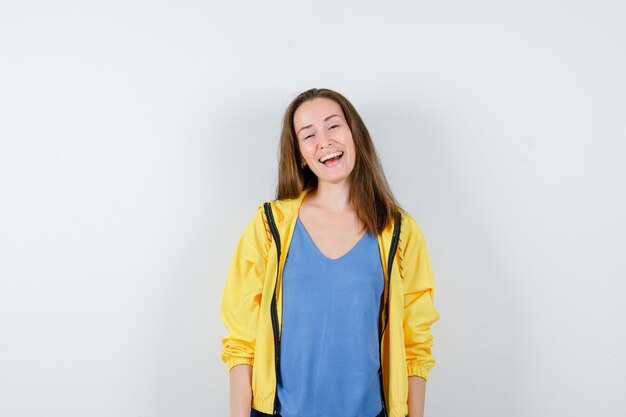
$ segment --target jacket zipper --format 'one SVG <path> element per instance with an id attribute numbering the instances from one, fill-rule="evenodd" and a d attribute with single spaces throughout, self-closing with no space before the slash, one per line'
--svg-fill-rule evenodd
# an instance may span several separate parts
<path id="1" fill-rule="evenodd" d="M 281 251 L 281 247 L 280 236 L 276 227 L 270 202 L 265 202 L 264 205 L 265 214 L 272 234 L 276 244 L 277 256 L 277 265 L 276 278 L 270 309 L 271 320 L 274 338 L 275 358 L 275 372 L 276 384 L 279 376 L 280 358 L 280 337 L 278 327 L 277 300 L 276 293 L 279 274 L 279 270 Z M 277 402 L 277 389 L 275 389 L 274 406 L 274 410 L 273 414 L 276 414 Z"/>
<path id="2" fill-rule="evenodd" d="M 382 311 L 384 314 L 383 318 L 384 318 L 379 336 L 379 377 L 384 415 L 388 415 L 385 397 L 382 370 L 382 339 L 388 320 L 388 303 L 390 291 L 390 281 L 394 257 L 396 251 L 398 246 L 401 227 L 401 214 L 396 212 L 395 216 L 394 227 L 390 249 L 388 257 L 387 286 L 387 293 L 382 307 Z"/>

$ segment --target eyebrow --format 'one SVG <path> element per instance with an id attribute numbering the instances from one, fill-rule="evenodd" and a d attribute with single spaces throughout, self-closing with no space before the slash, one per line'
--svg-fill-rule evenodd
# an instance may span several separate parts
<path id="1" fill-rule="evenodd" d="M 324 123 L 325 122 L 334 117 L 341 117 L 337 114 L 332 114 L 324 119 Z M 297 135 L 303 130 L 307 128 L 313 127 L 312 126 L 312 124 L 311 124 L 304 126 L 297 131 L 296 135 Z"/>

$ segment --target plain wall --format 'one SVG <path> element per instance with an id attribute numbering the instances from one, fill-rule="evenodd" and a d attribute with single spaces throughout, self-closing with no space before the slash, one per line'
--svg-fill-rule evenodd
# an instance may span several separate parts
<path id="1" fill-rule="evenodd" d="M 621 417 L 626 415 L 626 324 L 624 255 L 626 244 L 626 3 L 615 1 L 266 2 L 148 1 L 0 1 L 0 417 L 89 417 L 228 416 L 228 374 L 219 357 L 224 329 L 219 319 L 219 300 L 235 243 L 259 204 L 275 196 L 277 143 L 283 110 L 295 94 L 312 87 L 334 88 L 351 99 L 369 126 L 396 198 L 420 223 L 428 242 L 436 278 L 436 305 L 442 318 L 434 327 L 436 364 L 427 386 L 427 416 L 510 417 Z"/>

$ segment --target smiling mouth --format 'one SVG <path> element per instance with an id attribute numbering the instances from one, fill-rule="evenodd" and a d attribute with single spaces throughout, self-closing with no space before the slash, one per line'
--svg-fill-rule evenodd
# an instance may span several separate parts
<path id="1" fill-rule="evenodd" d="M 343 155 L 343 152 L 339 151 L 324 156 L 318 160 L 323 164 L 326 164 L 327 162 L 331 162 L 339 160 Z"/>

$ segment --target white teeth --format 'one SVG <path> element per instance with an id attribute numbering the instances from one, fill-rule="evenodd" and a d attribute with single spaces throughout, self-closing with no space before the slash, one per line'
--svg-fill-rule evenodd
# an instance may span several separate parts
<path id="1" fill-rule="evenodd" d="M 324 163 L 326 161 L 332 158 L 337 157 L 343 155 L 343 152 L 339 151 L 323 156 L 320 160 L 320 162 Z"/>

